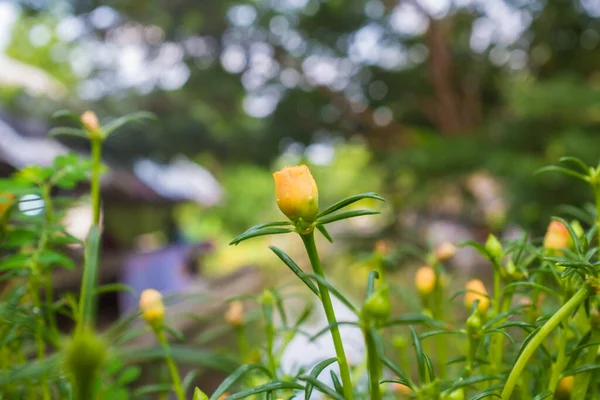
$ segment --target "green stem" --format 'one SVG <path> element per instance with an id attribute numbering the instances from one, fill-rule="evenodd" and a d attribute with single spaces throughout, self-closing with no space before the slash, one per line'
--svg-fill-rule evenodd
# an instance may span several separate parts
<path id="1" fill-rule="evenodd" d="M 102 165 L 101 160 L 102 141 L 98 139 L 91 139 L 92 163 L 91 195 L 93 214 L 93 225 L 99 225 L 100 219 L 100 174 Z"/>
<path id="2" fill-rule="evenodd" d="M 267 347 L 267 353 L 269 368 L 274 377 L 277 375 L 277 369 L 274 351 L 275 329 L 272 320 L 267 318 L 266 325 Z"/>
<path id="3" fill-rule="evenodd" d="M 559 329 L 558 336 L 558 353 L 556 361 L 552 368 L 552 372 L 551 377 L 548 388 L 550 392 L 554 393 L 558 384 L 561 374 L 565 366 L 566 360 L 566 348 L 568 335 L 566 329 Z"/>
<path id="4" fill-rule="evenodd" d="M 370 392 L 369 400 L 379 400 L 382 398 L 379 383 L 381 375 L 381 366 L 378 355 L 377 346 L 375 338 L 376 332 L 374 327 L 368 326 L 363 327 L 363 333 L 365 341 L 367 354 L 367 364 Z"/>
<path id="5" fill-rule="evenodd" d="M 54 303 L 53 279 L 52 272 L 49 268 L 44 271 L 44 278 L 46 307 L 46 311 L 48 318 L 49 327 L 54 339 L 58 337 L 59 333 L 54 310 Z M 42 187 L 42 199 L 44 200 L 45 214 L 45 222 L 48 230 L 54 219 L 54 211 L 51 193 L 51 186 L 47 184 Z"/>
<path id="6" fill-rule="evenodd" d="M 572 400 L 581 400 L 585 399 L 592 376 L 592 372 L 590 371 L 583 373 L 575 376 L 575 380 L 573 386 Z M 598 345 L 594 345 L 587 348 L 587 353 L 585 357 L 582 365 L 593 364 L 597 357 Z M 594 343 L 600 341 L 600 331 L 596 327 L 592 327 L 592 333 L 590 339 L 590 343 Z"/>
<path id="7" fill-rule="evenodd" d="M 158 339 L 165 352 L 165 359 L 167 363 L 171 377 L 173 385 L 174 390 L 178 400 L 186 400 L 185 393 L 183 389 L 179 372 L 175 363 L 171 355 L 170 346 L 162 328 L 157 328 L 155 332 Z"/>
<path id="8" fill-rule="evenodd" d="M 582 288 L 574 294 L 572 298 L 566 303 L 543 325 L 535 336 L 529 341 L 514 365 L 507 380 L 501 395 L 501 399 L 510 400 L 513 391 L 528 361 L 549 333 L 574 311 L 577 307 L 585 301 L 593 292 L 590 282 L 586 282 Z"/>
<path id="9" fill-rule="evenodd" d="M 240 353 L 240 357 L 243 363 L 246 363 L 248 360 L 248 342 L 244 327 L 245 326 L 241 325 L 235 327 L 236 334 L 238 346 Z"/>
<path id="10" fill-rule="evenodd" d="M 493 370 L 496 374 L 502 370 L 504 349 L 504 335 L 494 335 L 491 340 L 490 349 L 490 363 Z M 506 312 L 509 308 L 512 301 L 513 293 L 512 291 L 505 296 L 501 296 L 502 300 L 500 309 L 498 310 L 498 314 Z"/>
<path id="11" fill-rule="evenodd" d="M 340 375 L 343 387 L 344 395 L 345 400 L 354 400 L 352 381 L 351 380 L 350 371 L 344 350 L 343 344 L 337 323 L 329 291 L 325 285 L 318 283 L 319 291 L 322 304 L 329 324 L 332 337 L 340 370 Z M 300 235 L 304 243 L 314 272 L 318 275 L 324 278 L 324 274 L 316 247 L 314 237 L 314 232 L 304 235 Z"/>
<path id="12" fill-rule="evenodd" d="M 441 275 L 437 267 L 435 270 L 435 279 L 434 298 L 433 315 L 436 320 L 440 321 L 444 321 L 444 313 L 443 300 L 444 302 L 443 290 L 441 282 Z M 446 378 L 446 364 L 445 364 L 447 357 L 446 352 L 447 346 L 445 342 L 445 338 L 441 335 L 436 335 L 435 339 L 436 359 L 438 374 L 441 379 Z"/>
<path id="13" fill-rule="evenodd" d="M 493 373 L 497 373 L 501 368 L 501 366 L 497 360 L 502 358 L 501 349 L 503 345 L 503 335 L 493 335 L 491 339 L 489 355 L 489 367 Z M 493 311 L 493 316 L 499 315 L 502 311 L 502 300 L 501 280 L 500 267 L 494 262 L 493 274 L 494 280 L 494 288 Z M 499 350 L 500 348 L 500 353 L 498 356 Z"/>

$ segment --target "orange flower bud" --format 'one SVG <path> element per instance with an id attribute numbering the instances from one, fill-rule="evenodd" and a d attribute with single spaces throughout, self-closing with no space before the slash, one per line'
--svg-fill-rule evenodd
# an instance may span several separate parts
<path id="1" fill-rule="evenodd" d="M 220 396 L 219 396 L 218 400 L 222 400 L 226 399 L 229 395 L 229 393 L 224 393 Z"/>
<path id="2" fill-rule="evenodd" d="M 140 297 L 139 306 L 143 317 L 149 325 L 156 326 L 161 325 L 164 319 L 165 309 L 161 293 L 154 289 L 148 289 L 143 291 Z"/>
<path id="3" fill-rule="evenodd" d="M 301 218 L 305 221 L 312 222 L 315 218 L 318 212 L 318 189 L 315 181 L 306 165 L 287 167 L 273 174 L 275 185 L 277 203 L 279 208 L 290 220 L 295 221 Z"/>
<path id="4" fill-rule="evenodd" d="M 424 296 L 430 294 L 434 291 L 436 283 L 436 277 L 435 272 L 433 268 L 429 266 L 422 266 L 417 270 L 415 278 L 415 285 L 420 294 Z"/>
<path id="5" fill-rule="evenodd" d="M 234 301 L 230 303 L 230 304 L 228 309 L 225 314 L 225 320 L 233 327 L 238 327 L 243 325 L 244 319 L 244 307 L 242 301 Z"/>
<path id="6" fill-rule="evenodd" d="M 467 282 L 466 287 L 467 291 L 464 298 L 465 306 L 470 310 L 473 304 L 477 300 L 479 300 L 478 309 L 480 313 L 485 313 L 489 309 L 490 301 L 487 295 L 487 291 L 482 281 L 478 279 L 474 279 Z"/>
<path id="7" fill-rule="evenodd" d="M 84 126 L 91 131 L 95 131 L 99 129 L 99 123 L 98 119 L 96 115 L 93 111 L 88 110 L 81 115 L 81 121 Z"/>
<path id="8" fill-rule="evenodd" d="M 403 384 L 395 382 L 394 384 L 393 382 L 393 389 L 399 396 L 403 397 L 407 397 L 411 395 L 412 391 L 409 387 Z"/>
<path id="9" fill-rule="evenodd" d="M 8 210 L 16 198 L 12 193 L 0 193 L 0 217 Z"/>
<path id="10" fill-rule="evenodd" d="M 456 247 L 450 242 L 444 242 L 436 249 L 434 254 L 437 261 L 444 262 L 450 259 L 455 255 L 456 251 Z"/>
<path id="11" fill-rule="evenodd" d="M 564 249 L 569 247 L 569 242 L 570 236 L 569 232 L 567 228 L 562 222 L 553 220 L 550 223 L 547 229 L 544 239 L 543 245 L 545 249 L 551 250 L 555 250 Z"/>
<path id="12" fill-rule="evenodd" d="M 383 256 L 387 255 L 391 252 L 391 248 L 390 243 L 384 240 L 377 240 L 375 244 L 375 252 L 380 255 L 384 255 Z"/>
<path id="13" fill-rule="evenodd" d="M 564 395 L 568 395 L 571 393 L 573 385 L 574 380 L 574 376 L 566 376 L 559 381 L 557 390 L 560 394 Z"/>

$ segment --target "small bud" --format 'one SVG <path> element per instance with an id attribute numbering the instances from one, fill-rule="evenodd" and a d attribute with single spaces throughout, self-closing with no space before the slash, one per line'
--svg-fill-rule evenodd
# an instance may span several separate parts
<path id="1" fill-rule="evenodd" d="M 319 210 L 318 203 L 318 189 L 315 181 L 309 169 L 305 164 L 300 166 L 287 167 L 273 174 L 275 182 L 276 199 L 279 209 L 291 220 L 295 222 L 301 219 L 308 222 L 313 222 Z"/>
<path id="2" fill-rule="evenodd" d="M 544 237 L 543 245 L 545 249 L 551 252 L 558 252 L 558 250 L 565 249 L 569 247 L 570 234 L 566 226 L 562 222 L 553 220 L 548 226 L 546 233 Z"/>
<path id="3" fill-rule="evenodd" d="M 391 248 L 390 243 L 384 240 L 377 240 L 375 244 L 375 252 L 379 255 L 384 256 L 388 255 L 391 251 Z"/>
<path id="4" fill-rule="evenodd" d="M 478 279 L 474 279 L 467 282 L 466 287 L 467 292 L 465 294 L 464 302 L 466 307 L 470 311 L 475 301 L 479 299 L 478 305 L 478 309 L 480 313 L 486 313 L 488 310 L 490 301 L 487 295 L 487 291 L 482 281 Z"/>
<path id="5" fill-rule="evenodd" d="M 567 376 L 561 379 L 558 384 L 557 392 L 563 396 L 567 396 L 571 393 L 573 385 L 574 379 L 575 378 L 571 375 L 572 376 Z"/>
<path id="6" fill-rule="evenodd" d="M 400 335 L 394 335 L 392 338 L 392 345 L 398 350 L 402 350 L 406 349 L 409 343 L 407 339 L 404 336 Z"/>
<path id="7" fill-rule="evenodd" d="M 275 303 L 275 297 L 271 291 L 267 289 L 263 291 L 262 296 L 262 302 L 264 305 L 273 306 Z"/>
<path id="8" fill-rule="evenodd" d="M 230 303 L 230 304 L 228 309 L 225 314 L 225 320 L 233 327 L 239 327 L 243 325 L 244 321 L 244 307 L 242 301 L 234 301 Z"/>
<path id="9" fill-rule="evenodd" d="M 220 396 L 219 396 L 218 400 L 225 400 L 229 395 L 229 393 L 224 393 Z"/>
<path id="10" fill-rule="evenodd" d="M 442 262 L 448 261 L 450 259 L 456 254 L 456 249 L 455 245 L 450 242 L 444 242 L 439 246 L 437 248 L 434 254 L 437 261 Z"/>
<path id="11" fill-rule="evenodd" d="M 377 321 L 384 321 L 388 319 L 391 312 L 391 304 L 389 298 L 389 290 L 387 286 L 383 286 L 377 290 L 369 296 L 369 297 L 365 302 L 363 308 L 364 315 L 368 318 L 371 318 Z"/>
<path id="12" fill-rule="evenodd" d="M 393 382 L 393 391 L 397 394 L 402 397 L 408 397 L 412 394 L 412 390 L 406 385 L 399 383 L 395 382 L 394 384 Z"/>
<path id="13" fill-rule="evenodd" d="M 480 336 L 481 332 L 482 324 L 481 317 L 479 312 L 474 312 L 476 313 L 471 314 L 467 320 L 466 323 L 466 327 L 467 331 L 471 337 L 476 337 Z"/>
<path id="14" fill-rule="evenodd" d="M 449 393 L 442 396 L 442 400 L 464 400 L 465 398 L 463 389 L 457 389 Z"/>
<path id="15" fill-rule="evenodd" d="M 148 289 L 143 291 L 140 297 L 139 307 L 143 317 L 150 326 L 155 327 L 161 326 L 164 319 L 165 310 L 161 293 L 154 289 Z"/>
<path id="16" fill-rule="evenodd" d="M 202 391 L 198 388 L 196 387 L 194 391 L 193 399 L 191 400 L 209 400 L 209 397 Z"/>
<path id="17" fill-rule="evenodd" d="M 81 115 L 81 121 L 84 126 L 89 130 L 92 131 L 96 131 L 100 128 L 98 119 L 96 115 L 93 111 L 88 110 Z"/>
<path id="18" fill-rule="evenodd" d="M 65 346 L 64 361 L 67 373 L 71 375 L 74 393 L 74 398 L 81 399 L 87 398 L 91 399 L 93 396 L 94 385 L 101 369 L 105 362 L 107 357 L 107 344 L 103 342 L 100 336 L 93 332 L 86 330 L 75 335 L 70 343 Z"/>
<path id="19" fill-rule="evenodd" d="M 436 283 L 436 276 L 435 272 L 433 268 L 429 266 L 422 266 L 417 270 L 415 278 L 415 285 L 417 289 L 422 296 L 426 296 L 430 294 L 434 291 Z"/>
<path id="20" fill-rule="evenodd" d="M 486 250 L 495 261 L 499 261 L 502 258 L 503 254 L 503 249 L 501 244 L 497 238 L 492 234 L 489 234 L 488 238 L 485 244 L 485 248 Z"/>

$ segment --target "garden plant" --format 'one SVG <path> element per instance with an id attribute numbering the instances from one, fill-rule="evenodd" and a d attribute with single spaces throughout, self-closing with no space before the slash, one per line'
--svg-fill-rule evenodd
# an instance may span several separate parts
<path id="1" fill-rule="evenodd" d="M 53 167 L 29 166 L 0 182 L 0 399 L 71 399 L 75 400 L 153 398 L 200 399 L 389 399 L 402 398 L 458 400 L 497 397 L 504 399 L 540 400 L 545 398 L 598 399 L 600 394 L 600 363 L 596 363 L 600 344 L 600 311 L 598 304 L 600 261 L 600 164 L 592 168 L 573 156 L 560 159 L 560 166 L 548 166 L 537 173 L 564 173 L 589 184 L 594 201 L 592 206 L 562 208 L 563 215 L 552 218 L 543 239 L 525 234 L 515 240 L 501 240 L 491 233 L 486 242 L 445 243 L 432 249 L 412 249 L 411 254 L 423 264 L 414 275 L 414 285 L 422 306 L 420 312 L 396 313 L 400 285 L 385 273 L 391 252 L 402 244 L 377 245 L 371 271 L 363 285 L 363 298 L 350 296 L 334 284 L 317 250 L 317 234 L 333 243 L 328 226 L 350 218 L 384 218 L 377 209 L 355 208 L 366 200 L 385 205 L 384 197 L 372 192 L 354 195 L 321 207 L 317 185 L 307 165 L 291 166 L 274 173 L 274 197 L 285 220 L 257 224 L 233 239 L 231 245 L 265 235 L 298 235 L 305 249 L 306 260 L 295 260 L 279 247 L 268 247 L 281 262 L 282 272 L 295 276 L 307 308 L 297 316 L 288 315 L 286 303 L 292 299 L 288 286 L 269 287 L 258 295 L 232 296 L 221 319 L 235 335 L 238 348 L 226 355 L 206 349 L 199 341 L 188 341 L 170 324 L 168 299 L 152 287 L 139 294 L 139 311 L 100 331 L 96 322 L 97 295 L 111 291 L 132 291 L 122 284 L 99 285 L 97 281 L 102 231 L 100 180 L 105 169 L 102 163 L 102 146 L 122 125 L 153 117 L 148 113 L 135 113 L 101 125 L 93 112 L 76 115 L 62 111 L 56 117 L 72 119 L 77 127 L 56 128 L 51 134 L 80 136 L 90 141 L 91 160 L 74 154 L 56 158 Z M 92 226 L 84 243 L 71 236 L 60 221 L 72 199 L 53 195 L 58 191 L 62 194 L 89 181 L 89 199 L 93 211 Z M 487 260 L 491 284 L 474 279 L 455 292 L 447 263 L 459 247 L 472 247 Z M 310 342 L 326 336 L 333 344 L 336 356 L 323 359 L 310 367 L 282 368 L 282 356 L 296 336 L 307 336 Z M 53 270 L 83 268 L 79 293 L 56 296 L 53 289 Z M 341 326 L 361 332 L 365 350 L 363 359 L 349 359 L 340 330 Z M 193 384 L 196 377 L 212 367 L 228 374 L 212 394 Z M 43 209 L 34 216 L 19 211 L 25 196 L 33 193 L 43 200 Z M 302 328 L 312 313 L 323 312 L 328 324 L 316 334 L 309 334 Z M 149 348 L 129 348 L 129 341 L 146 332 L 155 335 L 157 346 Z M 69 245 L 84 245 L 86 259 L 80 268 L 66 253 Z M 152 361 L 151 368 L 162 372 L 142 381 L 140 368 Z M 351 320 L 339 320 L 335 304 L 341 304 L 356 317 Z M 195 367 L 184 375 L 181 362 Z M 58 321 L 73 321 L 67 330 Z M 300 268 L 308 259 L 311 269 Z M 311 307 L 313 299 L 320 307 Z"/>

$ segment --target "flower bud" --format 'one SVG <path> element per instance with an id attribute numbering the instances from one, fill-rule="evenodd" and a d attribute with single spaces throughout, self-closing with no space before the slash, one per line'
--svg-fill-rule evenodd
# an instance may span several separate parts
<path id="1" fill-rule="evenodd" d="M 234 301 L 230 303 L 230 304 L 228 309 L 225 314 L 225 320 L 233 327 L 239 327 L 243 325 L 244 321 L 244 307 L 242 301 Z"/>
<path id="2" fill-rule="evenodd" d="M 482 322 L 481 317 L 479 312 L 474 312 L 474 313 L 470 315 L 466 322 L 466 329 L 470 336 L 473 337 L 478 338 L 481 334 Z"/>
<path id="3" fill-rule="evenodd" d="M 561 253 L 557 250 L 565 249 L 569 247 L 570 234 L 566 226 L 562 222 L 553 220 L 548 226 L 546 233 L 544 237 L 543 245 L 545 249 L 551 252 L 556 252 Z"/>
<path id="4" fill-rule="evenodd" d="M 198 388 L 196 387 L 194 391 L 193 399 L 191 400 L 209 400 L 209 397 L 202 391 Z"/>
<path id="5" fill-rule="evenodd" d="M 571 376 L 567 376 L 563 378 L 559 381 L 557 391 L 560 395 L 564 396 L 568 396 L 571 392 L 573 386 L 574 378 L 571 374 Z"/>
<path id="6" fill-rule="evenodd" d="M 390 255 L 388 254 L 391 252 L 391 248 L 390 243 L 384 240 L 377 240 L 375 244 L 375 251 L 378 255 L 385 256 Z"/>
<path id="7" fill-rule="evenodd" d="M 66 372 L 71 375 L 74 394 L 75 399 L 93 398 L 94 385 L 102 367 L 106 361 L 107 355 L 106 351 L 107 345 L 102 341 L 100 336 L 91 331 L 85 330 L 74 336 L 72 340 L 65 348 L 64 359 Z"/>
<path id="8" fill-rule="evenodd" d="M 82 123 L 88 130 L 93 131 L 97 131 L 99 128 L 99 123 L 98 119 L 96 115 L 93 111 L 88 110 L 81 115 L 81 121 Z"/>
<path id="9" fill-rule="evenodd" d="M 218 400 L 225 400 L 229 395 L 229 393 L 224 393 L 220 396 L 219 396 Z"/>
<path id="10" fill-rule="evenodd" d="M 10 208 L 16 198 L 14 194 L 10 193 L 0 193 L 0 217 L 2 217 L 6 211 Z"/>
<path id="11" fill-rule="evenodd" d="M 430 294 L 434 291 L 436 283 L 436 276 L 435 272 L 433 268 L 429 266 L 422 266 L 417 270 L 415 278 L 415 285 L 417 289 L 422 296 L 426 296 Z"/>
<path id="12" fill-rule="evenodd" d="M 277 205 L 282 212 L 291 220 L 295 222 L 301 219 L 308 222 L 314 221 L 318 212 L 318 189 L 315 181 L 306 165 L 287 167 L 273 174 L 275 185 Z"/>
<path id="13" fill-rule="evenodd" d="M 503 249 L 501 244 L 497 238 L 493 234 L 489 234 L 488 238 L 485 244 L 485 250 L 487 251 L 494 261 L 498 261 L 502 258 L 503 254 Z"/>
<path id="14" fill-rule="evenodd" d="M 456 247 L 450 242 L 444 242 L 439 246 L 437 248 L 434 254 L 437 261 L 442 262 L 448 261 L 450 259 L 455 255 L 456 251 Z"/>
<path id="15" fill-rule="evenodd" d="M 408 397 L 412 394 L 412 390 L 406 385 L 399 383 L 395 382 L 394 384 L 393 382 L 393 391 L 397 394 L 402 397 Z"/>
<path id="16" fill-rule="evenodd" d="M 455 390 L 442 396 L 442 400 L 464 400 L 465 398 L 463 389 L 457 389 Z"/>
<path id="17" fill-rule="evenodd" d="M 391 304 L 389 298 L 389 290 L 387 286 L 382 286 L 382 287 L 370 295 L 366 300 L 364 304 L 363 309 L 364 314 L 367 318 L 371 318 L 377 321 L 384 321 L 388 319 L 391 312 Z"/>
<path id="18" fill-rule="evenodd" d="M 139 304 L 140 310 L 144 319 L 150 326 L 155 327 L 161 326 L 164 319 L 165 309 L 161 293 L 154 289 L 147 289 L 142 292 Z"/>
<path id="19" fill-rule="evenodd" d="M 486 313 L 489 308 L 490 301 L 487 295 L 487 291 L 482 281 L 478 279 L 474 279 L 467 282 L 466 287 L 467 292 L 465 294 L 464 302 L 466 307 L 470 311 L 475 301 L 479 300 L 477 308 L 480 313 Z"/>

